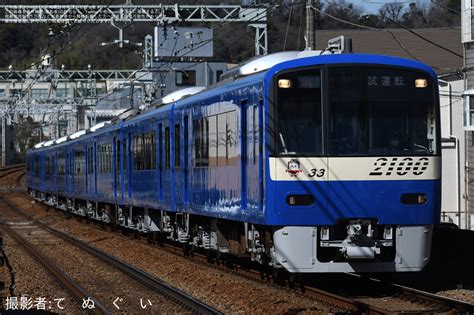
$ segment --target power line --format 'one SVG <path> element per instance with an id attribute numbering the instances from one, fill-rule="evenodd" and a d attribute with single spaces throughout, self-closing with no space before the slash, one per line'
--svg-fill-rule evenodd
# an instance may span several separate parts
<path id="1" fill-rule="evenodd" d="M 388 17 L 385 17 L 390 21 L 401 28 L 411 33 L 421 39 L 433 45 L 454 55 L 460 58 L 463 58 L 463 56 L 455 52 L 450 49 L 439 44 L 421 35 L 399 23 Z M 314 9 L 322 14 L 332 18 L 341 22 L 347 24 L 361 28 L 377 31 L 387 31 L 392 32 L 388 29 L 382 29 L 370 27 L 362 25 L 341 19 L 333 16 L 314 7 Z M 353 8 L 347 7 L 331 1 L 326 1 L 327 3 L 335 5 L 346 9 L 353 10 Z"/>
<path id="2" fill-rule="evenodd" d="M 385 17 L 393 23 L 407 31 L 421 39 L 435 46 L 452 54 L 458 57 L 463 59 L 463 56 L 455 52 L 450 49 L 439 44 L 421 35 L 410 29 L 395 21 L 388 17 Z"/>
<path id="3" fill-rule="evenodd" d="M 461 12 L 457 10 L 451 8 L 447 6 L 441 4 L 433 0 L 431 0 L 431 4 L 432 3 L 442 8 L 457 14 L 461 14 Z"/>
<path id="4" fill-rule="evenodd" d="M 286 47 L 287 40 L 289 31 L 290 24 L 292 16 L 293 6 L 290 6 L 290 10 L 287 25 L 284 39 L 283 48 L 282 50 L 285 51 Z"/>

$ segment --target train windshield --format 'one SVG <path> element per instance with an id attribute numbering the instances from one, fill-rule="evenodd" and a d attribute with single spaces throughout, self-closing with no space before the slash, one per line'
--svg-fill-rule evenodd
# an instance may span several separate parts
<path id="1" fill-rule="evenodd" d="M 286 74 L 278 78 L 278 104 L 277 108 L 278 122 L 278 130 L 277 139 L 279 154 L 290 154 L 317 155 L 323 153 L 322 114 L 321 74 L 319 70 L 311 70 Z"/>
<path id="2" fill-rule="evenodd" d="M 329 67 L 328 80 L 329 140 L 329 155 L 334 156 L 361 155 L 433 155 L 437 153 L 436 140 L 436 127 L 435 88 L 432 81 L 427 75 L 417 72 L 402 69 L 375 67 Z"/>
<path id="3" fill-rule="evenodd" d="M 436 155 L 439 149 L 436 144 L 437 138 L 435 88 L 433 81 L 428 75 L 419 72 L 396 68 L 365 66 L 328 67 L 326 84 L 322 81 L 321 69 L 303 70 L 282 74 L 276 78 L 276 113 L 275 154 L 282 155 L 320 156 L 327 152 L 330 156 L 372 156 Z"/>

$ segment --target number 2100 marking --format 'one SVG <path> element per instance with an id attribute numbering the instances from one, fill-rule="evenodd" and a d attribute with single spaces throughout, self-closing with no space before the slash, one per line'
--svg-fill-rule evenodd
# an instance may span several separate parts
<path id="1" fill-rule="evenodd" d="M 390 162 L 388 158 L 378 158 L 374 164 L 375 168 L 369 173 L 369 176 L 380 176 L 384 175 L 389 176 L 395 173 L 400 176 L 406 175 L 410 172 L 414 175 L 419 176 L 423 174 L 427 169 L 429 164 L 429 159 L 425 157 L 418 158 L 416 161 L 412 157 L 407 157 L 399 159 L 400 158 L 392 158 Z"/>

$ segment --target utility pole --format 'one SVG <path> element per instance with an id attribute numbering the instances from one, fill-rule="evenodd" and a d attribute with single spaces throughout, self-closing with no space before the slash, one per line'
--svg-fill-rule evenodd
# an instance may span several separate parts
<path id="1" fill-rule="evenodd" d="M 314 50 L 316 49 L 315 36 L 314 23 L 315 11 L 312 2 L 312 0 L 307 0 L 306 5 L 306 46 L 305 50 Z"/>
<path id="2" fill-rule="evenodd" d="M 6 116 L 4 116 L 3 115 L 1 124 L 2 132 L 2 142 L 1 140 L 2 148 L 1 156 L 2 160 L 1 167 L 5 167 L 7 166 L 6 159 L 6 126 L 7 128 L 6 120 Z"/>

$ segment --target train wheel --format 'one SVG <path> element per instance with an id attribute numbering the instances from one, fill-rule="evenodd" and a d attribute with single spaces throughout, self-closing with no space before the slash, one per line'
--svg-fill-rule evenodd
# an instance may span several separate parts
<path id="1" fill-rule="evenodd" d="M 302 278 L 300 274 L 293 273 L 289 273 L 288 276 L 288 284 L 290 288 L 294 288 L 298 286 L 303 287 L 304 287 L 302 283 Z"/>
<path id="2" fill-rule="evenodd" d="M 235 270 L 236 268 L 236 260 L 234 255 L 230 254 L 225 256 L 225 264 L 226 268 L 230 269 L 231 270 Z"/>
<path id="3" fill-rule="evenodd" d="M 158 236 L 157 240 L 157 244 L 161 247 L 164 247 L 164 243 L 165 235 L 163 233 L 159 233 Z"/>
<path id="4" fill-rule="evenodd" d="M 128 236 L 129 235 L 129 231 L 128 228 L 122 226 L 120 227 L 122 235 Z"/>
<path id="5" fill-rule="evenodd" d="M 151 244 L 155 243 L 154 242 L 154 236 L 155 232 L 151 232 L 147 233 L 147 242 Z"/>
<path id="6" fill-rule="evenodd" d="M 210 249 L 207 252 L 207 262 L 210 264 L 215 264 L 217 260 L 217 256 L 215 251 Z"/>
<path id="7" fill-rule="evenodd" d="M 185 243 L 182 244 L 183 256 L 186 257 L 191 257 L 191 246 L 189 244 Z"/>
<path id="8" fill-rule="evenodd" d="M 273 269 L 267 265 L 265 265 L 260 268 L 260 274 L 261 280 L 266 281 L 264 282 L 269 282 L 271 278 L 272 272 L 273 274 Z"/>
<path id="9" fill-rule="evenodd" d="M 278 286 L 283 286 L 285 285 L 285 281 L 287 276 L 285 270 L 284 270 L 280 268 L 274 268 L 273 271 L 273 284 L 277 285 Z"/>

